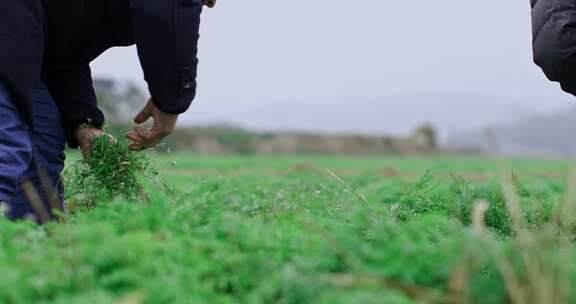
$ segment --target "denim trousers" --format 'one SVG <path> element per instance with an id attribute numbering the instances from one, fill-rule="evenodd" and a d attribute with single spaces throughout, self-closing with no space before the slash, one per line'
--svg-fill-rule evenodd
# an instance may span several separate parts
<path id="1" fill-rule="evenodd" d="M 64 193 L 61 178 L 61 174 L 64 168 L 65 156 L 64 152 L 65 144 L 65 135 L 56 103 L 46 87 L 40 83 L 32 93 L 34 104 L 34 119 L 33 126 L 26 123 L 9 92 L 0 84 L 0 202 L 3 206 L 4 215 L 13 220 L 22 219 L 30 219 L 42 222 L 53 217 L 53 209 L 64 210 Z"/>

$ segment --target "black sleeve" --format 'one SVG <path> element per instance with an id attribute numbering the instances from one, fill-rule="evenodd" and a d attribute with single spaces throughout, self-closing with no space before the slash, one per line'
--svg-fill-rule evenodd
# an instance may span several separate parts
<path id="1" fill-rule="evenodd" d="M 200 20 L 203 2 L 202 0 L 131 0 L 134 19 L 134 34 L 140 60 L 152 99 L 157 107 L 164 112 L 172 114 L 181 114 L 188 109 L 196 94 L 197 56 Z"/>
<path id="2" fill-rule="evenodd" d="M 102 128 L 104 121 L 104 116 L 97 106 L 97 101 L 90 70 L 88 63 L 84 64 L 60 65 L 47 63 L 44 69 L 44 73 L 43 77 L 46 84 L 54 98 L 59 108 L 63 124 L 66 131 L 68 145 L 72 148 L 78 148 L 78 143 L 74 135 L 75 130 L 80 126 L 85 124 L 98 128 Z"/>
<path id="3" fill-rule="evenodd" d="M 549 80 L 559 82 L 563 90 L 569 93 L 576 95 L 576 2 L 571 0 L 532 0 L 533 51 L 534 53 L 534 62 L 542 68 Z"/>
<path id="4" fill-rule="evenodd" d="M 10 90 L 16 100 L 16 104 L 21 110 L 28 123 L 32 123 L 32 106 L 31 92 L 37 85 L 40 78 L 44 49 L 44 11 L 40 0 L 0 0 L 0 82 Z"/>

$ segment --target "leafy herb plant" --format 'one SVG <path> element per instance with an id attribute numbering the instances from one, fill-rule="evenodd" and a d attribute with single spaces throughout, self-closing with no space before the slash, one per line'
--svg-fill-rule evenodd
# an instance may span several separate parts
<path id="1" fill-rule="evenodd" d="M 95 139 L 90 153 L 86 155 L 70 168 L 72 171 L 68 185 L 68 197 L 74 201 L 88 207 L 94 207 L 97 201 L 107 201 L 118 197 L 131 201 L 148 201 L 147 195 L 142 184 L 142 177 L 156 177 L 158 173 L 147 154 L 130 150 L 128 142 L 124 138 L 113 144 L 106 135 Z"/>

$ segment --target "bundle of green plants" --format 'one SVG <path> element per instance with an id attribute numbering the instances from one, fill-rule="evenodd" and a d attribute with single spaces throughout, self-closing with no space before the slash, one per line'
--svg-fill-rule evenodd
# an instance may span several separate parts
<path id="1" fill-rule="evenodd" d="M 148 201 L 148 197 L 144 189 L 143 178 L 154 178 L 158 176 L 158 171 L 154 166 L 147 152 L 136 152 L 129 149 L 129 144 L 127 140 L 121 139 L 117 142 L 111 142 L 109 136 L 102 136 L 94 140 L 90 153 L 85 154 L 83 158 L 70 167 L 68 186 L 68 198 L 74 202 L 89 207 L 94 207 L 98 201 L 108 201 L 116 198 L 120 198 L 130 201 Z"/>

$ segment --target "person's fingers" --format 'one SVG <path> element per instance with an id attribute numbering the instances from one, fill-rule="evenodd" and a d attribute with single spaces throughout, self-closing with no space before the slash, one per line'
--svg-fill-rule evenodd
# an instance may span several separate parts
<path id="1" fill-rule="evenodd" d="M 92 149 L 95 140 L 100 137 L 107 136 L 110 144 L 116 144 L 117 142 L 115 138 L 111 135 L 103 131 L 104 130 L 88 127 L 81 127 L 75 131 L 75 136 L 78 142 L 78 145 L 84 156 L 88 156 Z"/>
<path id="2" fill-rule="evenodd" d="M 148 130 L 141 134 L 141 136 L 135 135 L 131 134 L 131 138 L 133 138 L 137 139 L 131 147 L 131 149 L 136 150 L 142 150 L 156 146 L 161 141 L 163 137 L 152 130 Z"/>
<path id="3" fill-rule="evenodd" d="M 92 145 L 92 140 L 93 138 L 88 134 L 84 134 L 79 140 L 80 149 L 84 155 L 88 155 L 90 153 Z"/>
<path id="4" fill-rule="evenodd" d="M 134 122 L 137 124 L 141 124 L 148 120 L 152 115 L 152 112 L 148 104 L 147 104 L 137 116 L 135 117 Z"/>
<path id="5" fill-rule="evenodd" d="M 88 144 L 90 141 L 89 135 L 88 133 L 84 133 L 79 136 L 78 140 L 81 147 L 82 148 L 87 148 Z"/>
<path id="6" fill-rule="evenodd" d="M 80 150 L 84 153 L 88 153 L 90 149 L 90 146 L 86 143 L 84 142 L 80 144 Z"/>
<path id="7" fill-rule="evenodd" d="M 143 137 L 144 141 L 151 143 L 158 139 L 158 134 L 151 130 L 148 131 L 142 134 L 142 139 Z"/>
<path id="8" fill-rule="evenodd" d="M 141 142 L 143 140 L 141 136 L 134 131 L 129 131 L 131 132 L 126 133 L 125 137 L 130 140 L 134 141 L 135 142 Z"/>
<path id="9" fill-rule="evenodd" d="M 157 144 L 151 143 L 139 142 L 141 143 L 135 143 L 129 146 L 130 149 L 136 151 L 142 151 L 155 146 Z"/>
<path id="10" fill-rule="evenodd" d="M 143 149 L 143 145 L 138 143 L 136 143 L 131 145 L 130 144 L 129 149 L 130 149 L 134 151 L 141 151 Z"/>
<path id="11" fill-rule="evenodd" d="M 82 149 L 88 152 L 91 150 L 93 143 L 93 142 L 96 137 L 97 136 L 95 136 L 88 134 L 83 138 L 82 145 Z"/>
<path id="12" fill-rule="evenodd" d="M 142 137 L 142 136 L 146 131 L 143 127 L 139 126 L 136 126 L 134 129 L 138 136 Z"/>
<path id="13" fill-rule="evenodd" d="M 159 136 L 164 137 L 168 136 L 172 131 L 173 127 L 160 125 L 161 124 L 155 124 L 150 130 Z"/>
<path id="14" fill-rule="evenodd" d="M 142 136 L 146 133 L 146 130 L 143 128 L 139 126 L 136 126 L 133 131 L 127 132 L 125 136 L 127 138 L 133 141 L 140 142 L 144 141 L 146 139 Z"/>

